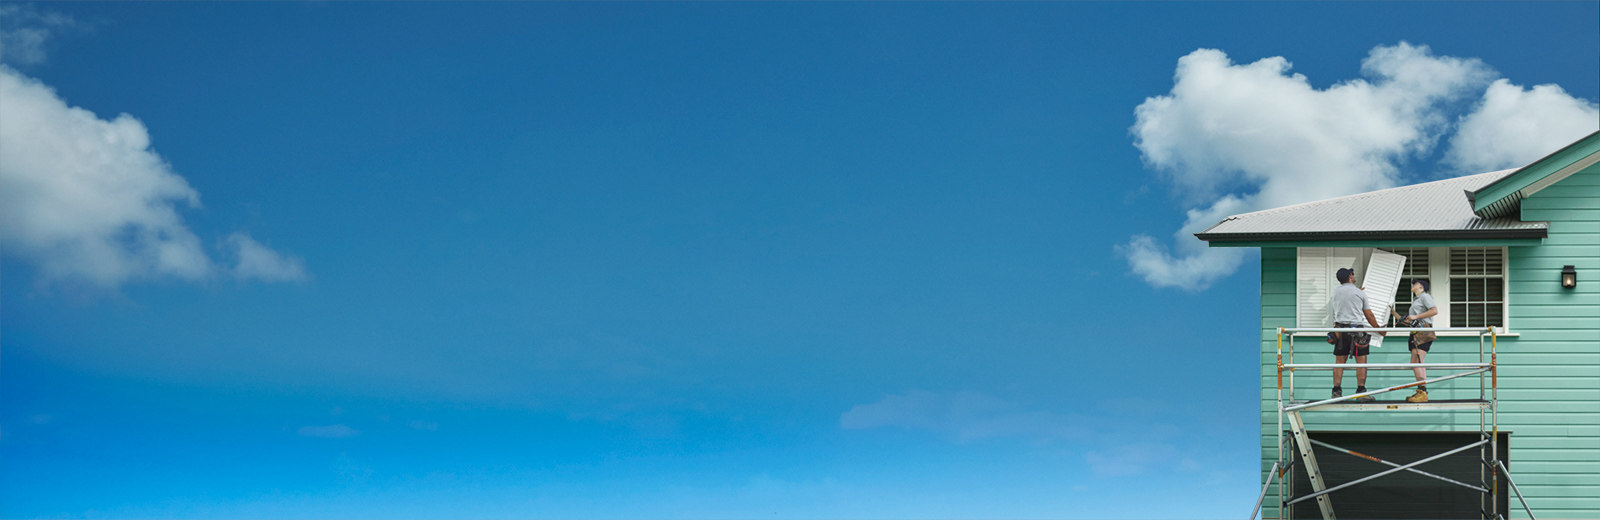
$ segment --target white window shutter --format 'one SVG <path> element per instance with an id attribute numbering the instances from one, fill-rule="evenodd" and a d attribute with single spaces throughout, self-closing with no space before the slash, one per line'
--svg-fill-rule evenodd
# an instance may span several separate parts
<path id="1" fill-rule="evenodd" d="M 1331 293 L 1329 270 L 1329 256 L 1330 248 L 1310 248 L 1302 247 L 1297 250 L 1297 272 L 1296 276 L 1297 298 L 1297 326 L 1303 328 L 1323 328 L 1331 326 L 1331 318 L 1329 304 Z"/>
<path id="2" fill-rule="evenodd" d="M 1397 291 L 1403 274 L 1406 257 L 1380 250 L 1373 250 L 1367 266 L 1363 290 L 1367 293 L 1370 309 L 1381 324 L 1386 320 L 1393 304 L 1390 300 Z M 1371 347 L 1381 347 L 1384 337 L 1374 333 L 1371 343 Z"/>

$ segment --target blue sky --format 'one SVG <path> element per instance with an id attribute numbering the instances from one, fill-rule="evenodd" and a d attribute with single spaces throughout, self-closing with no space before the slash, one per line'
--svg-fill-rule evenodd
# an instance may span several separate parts
<path id="1" fill-rule="evenodd" d="M 8 213 L 0 249 L 0 516 L 261 517 L 1215 518 L 1243 514 L 1255 493 L 1257 283 L 1253 256 L 1216 257 L 1189 249 L 1181 234 L 1192 217 L 1433 179 L 1539 155 L 1571 138 L 1543 134 L 1516 149 L 1469 154 L 1512 114 L 1543 113 L 1592 131 L 1600 72 L 1596 3 L 127 3 L 7 4 L 0 170 Z M 1204 88 L 1208 76 L 1328 111 L 1326 99 L 1367 88 L 1397 136 L 1340 157 L 1273 156 L 1291 147 L 1184 127 L 1346 129 L 1296 136 L 1293 145 L 1322 150 L 1379 132 L 1345 121 L 1283 119 L 1295 106 L 1254 114 Z M 1314 176 L 1342 182 L 1313 194 L 1273 195 Z M 1426 99 L 1386 94 L 1433 89 Z"/>

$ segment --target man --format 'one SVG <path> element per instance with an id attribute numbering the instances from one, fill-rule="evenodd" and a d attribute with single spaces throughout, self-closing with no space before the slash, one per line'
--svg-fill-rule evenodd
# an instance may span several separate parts
<path id="1" fill-rule="evenodd" d="M 1381 327 L 1370 308 L 1367 295 L 1359 288 L 1353 284 L 1354 269 L 1342 268 L 1336 272 L 1336 277 L 1341 284 L 1332 293 L 1330 304 L 1334 314 L 1334 327 L 1339 328 L 1361 328 L 1369 324 L 1375 328 Z M 1336 364 L 1345 364 L 1353 354 L 1357 363 L 1366 364 L 1370 349 L 1364 340 L 1358 344 L 1358 336 L 1366 337 L 1363 333 L 1335 333 L 1335 348 Z M 1335 368 L 1332 375 L 1333 379 L 1332 398 L 1342 397 L 1342 383 L 1343 369 Z M 1367 392 L 1365 385 L 1367 369 L 1357 368 L 1357 393 Z M 1357 398 L 1357 402 L 1371 402 L 1375 400 L 1371 395 Z"/>

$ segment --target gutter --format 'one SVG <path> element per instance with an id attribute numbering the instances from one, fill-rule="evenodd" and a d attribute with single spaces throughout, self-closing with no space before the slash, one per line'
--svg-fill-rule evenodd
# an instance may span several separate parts
<path id="1" fill-rule="evenodd" d="M 1195 233 L 1196 237 L 1205 242 L 1291 242 L 1357 240 L 1468 240 L 1491 239 L 1543 239 L 1548 237 L 1548 226 L 1535 228 L 1500 230 L 1412 230 L 1376 231 L 1308 232 L 1242 233 Z"/>

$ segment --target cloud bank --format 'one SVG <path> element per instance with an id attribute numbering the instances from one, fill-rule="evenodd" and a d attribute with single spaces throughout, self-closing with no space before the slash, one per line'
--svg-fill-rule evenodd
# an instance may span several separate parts
<path id="1" fill-rule="evenodd" d="M 235 234 L 224 239 L 220 245 L 239 260 L 233 268 L 218 267 L 206 252 L 201 241 L 185 224 L 179 209 L 200 207 L 199 193 L 152 149 L 148 129 L 129 113 L 106 120 L 83 108 L 69 106 L 47 85 L 0 64 L 0 103 L 6 111 L 0 121 L 0 243 L 4 253 L 37 266 L 41 283 L 70 282 L 111 289 L 131 280 L 164 277 L 196 282 L 227 273 L 242 280 L 289 281 L 306 279 L 303 262 L 268 249 L 244 234 Z"/>
<path id="2" fill-rule="evenodd" d="M 1154 286 L 1197 291 L 1234 272 L 1244 257 L 1243 249 L 1211 249 L 1191 235 L 1235 214 L 1392 187 L 1399 184 L 1400 164 L 1430 154 L 1442 137 L 1460 125 L 1446 159 L 1469 174 L 1525 163 L 1587 133 L 1581 123 L 1586 116 L 1590 132 L 1595 126 L 1594 103 L 1572 97 L 1551 84 L 1528 91 L 1495 79 L 1496 73 L 1479 60 L 1433 55 L 1427 47 L 1403 43 L 1373 48 L 1361 64 L 1363 77 L 1317 90 L 1282 57 L 1266 58 L 1250 64 L 1235 64 L 1221 50 L 1199 49 L 1179 59 L 1170 94 L 1147 99 L 1135 109 L 1136 123 L 1130 130 L 1147 166 L 1155 170 L 1191 206 L 1170 248 L 1149 235 L 1136 235 L 1116 250 L 1129 260 L 1132 271 Z M 1517 132 L 1507 124 L 1555 119 L 1563 122 L 1507 141 L 1505 134 Z M 1451 117 L 1482 91 L 1484 97 L 1458 122 Z M 1484 140 L 1496 140 L 1494 148 L 1478 145 Z"/>

